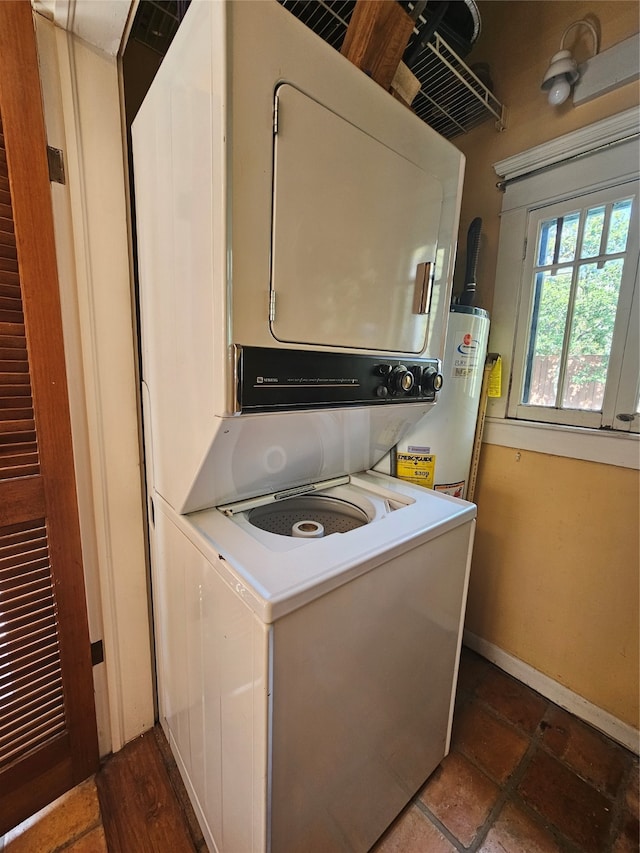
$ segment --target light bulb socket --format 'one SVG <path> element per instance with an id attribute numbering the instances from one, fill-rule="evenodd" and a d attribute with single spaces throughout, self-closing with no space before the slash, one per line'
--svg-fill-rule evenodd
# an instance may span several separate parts
<path id="1" fill-rule="evenodd" d="M 548 91 L 554 84 L 554 79 L 558 77 L 564 77 L 569 85 L 573 85 L 578 80 L 580 75 L 576 63 L 569 50 L 563 49 L 554 54 L 551 60 L 542 82 L 541 87 L 542 91 Z"/>

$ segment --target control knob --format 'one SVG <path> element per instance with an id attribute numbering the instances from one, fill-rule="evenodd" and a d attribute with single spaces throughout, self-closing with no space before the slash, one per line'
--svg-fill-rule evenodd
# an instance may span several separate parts
<path id="1" fill-rule="evenodd" d="M 411 371 L 405 366 L 400 364 L 393 368 L 389 376 L 388 385 L 390 392 L 394 396 L 410 392 L 414 384 L 414 377 Z"/>
<path id="2" fill-rule="evenodd" d="M 426 396 L 435 397 L 436 392 L 441 390 L 443 383 L 443 375 L 434 367 L 426 367 L 422 373 L 420 384 L 421 392 Z"/>

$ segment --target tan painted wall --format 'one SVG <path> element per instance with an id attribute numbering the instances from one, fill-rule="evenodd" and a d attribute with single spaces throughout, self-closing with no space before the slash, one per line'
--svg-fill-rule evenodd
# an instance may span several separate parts
<path id="1" fill-rule="evenodd" d="M 638 584 L 639 520 L 638 476 L 637 471 L 485 444 L 480 465 L 478 502 L 479 510 L 466 628 L 564 685 L 625 722 L 637 726 L 638 676 Z"/>
<path id="2" fill-rule="evenodd" d="M 484 444 L 476 493 L 479 515 L 466 627 L 473 633 L 518 658 L 628 724 L 638 728 L 638 599 L 639 516 L 637 471 L 537 453 L 530 453 Z M 508 128 L 498 134 L 490 121 L 455 142 L 468 157 L 460 235 L 460 255 L 463 262 L 467 225 L 476 216 L 483 217 L 483 239 L 478 274 L 478 304 L 491 310 L 502 197 L 495 187 L 494 162 L 639 104 L 637 82 L 576 108 L 570 100 L 559 108 L 549 107 L 539 85 L 551 55 L 557 50 L 564 28 L 583 16 L 600 26 L 602 50 L 639 31 L 639 5 L 636 0 L 515 2 L 479 1 L 484 31 L 467 61 L 489 61 L 497 95 L 508 107 Z M 586 35 L 576 50 L 578 61 L 588 58 L 590 43 Z"/>

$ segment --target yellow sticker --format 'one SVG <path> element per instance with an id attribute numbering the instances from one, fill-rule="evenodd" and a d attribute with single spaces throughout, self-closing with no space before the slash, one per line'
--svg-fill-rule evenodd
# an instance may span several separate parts
<path id="1" fill-rule="evenodd" d="M 410 453 L 397 453 L 397 477 L 427 488 L 433 488 L 436 456 L 432 454 Z"/>
<path id="2" fill-rule="evenodd" d="M 501 356 L 498 356 L 490 374 L 488 389 L 488 397 L 493 398 L 497 398 L 501 397 L 501 369 L 502 361 Z"/>

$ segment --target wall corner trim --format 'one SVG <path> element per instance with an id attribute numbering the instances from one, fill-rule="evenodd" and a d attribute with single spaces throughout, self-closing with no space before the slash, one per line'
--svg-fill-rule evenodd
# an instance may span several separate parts
<path id="1" fill-rule="evenodd" d="M 116 57 L 94 49 L 81 38 L 56 27 L 55 31 L 61 104 L 69 194 L 69 244 L 76 280 L 79 352 L 84 390 L 88 470 L 81 472 L 92 500 L 97 582 L 100 594 L 102 639 L 104 644 L 106 697 L 112 752 L 154 725 L 154 682 L 148 599 L 144 503 L 140 483 L 135 343 L 133 336 L 129 250 L 118 66 Z"/>

